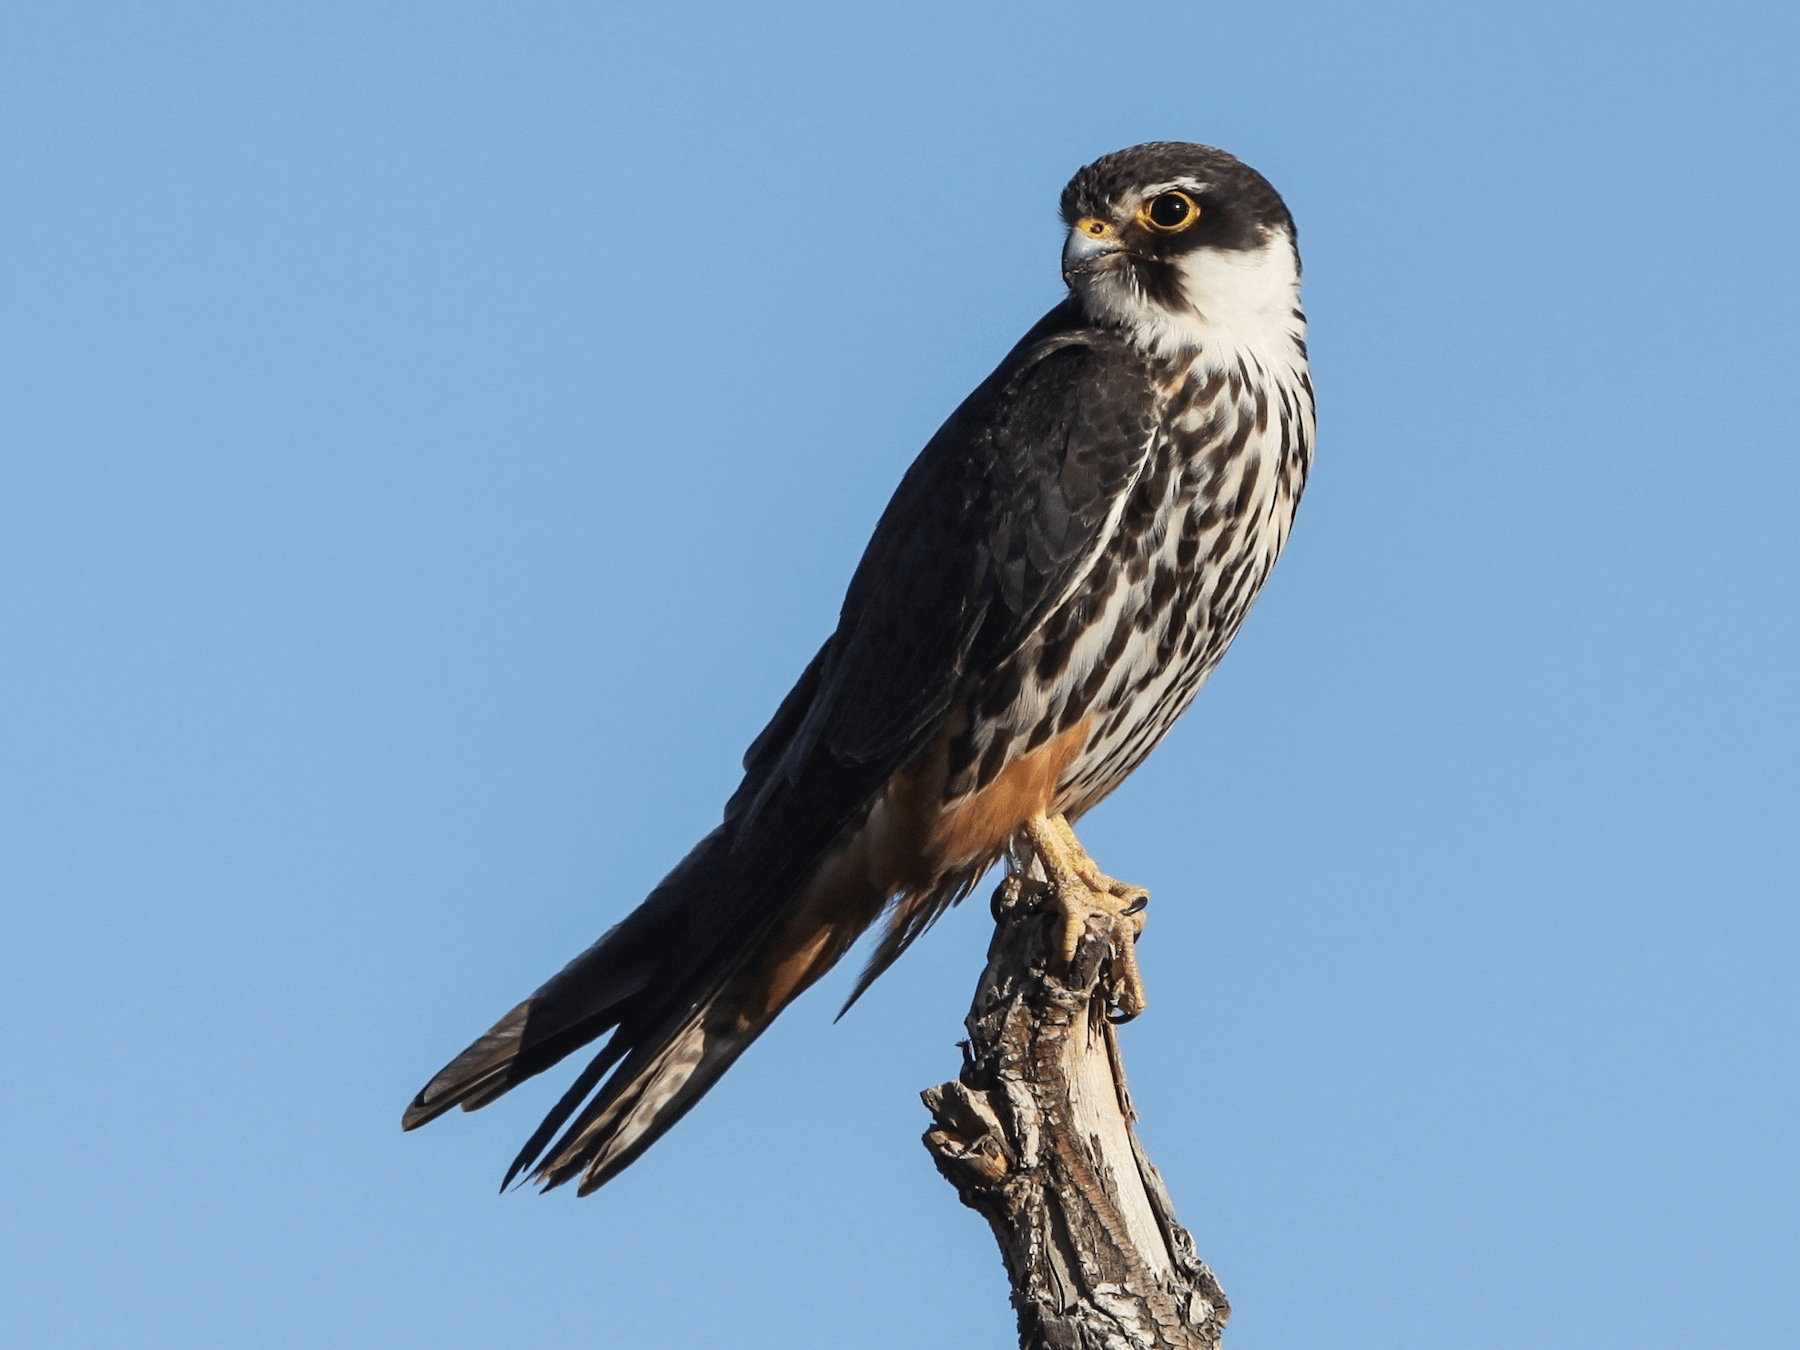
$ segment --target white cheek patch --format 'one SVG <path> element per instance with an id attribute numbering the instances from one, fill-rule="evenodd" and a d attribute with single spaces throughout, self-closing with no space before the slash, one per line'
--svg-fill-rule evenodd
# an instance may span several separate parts
<path id="1" fill-rule="evenodd" d="M 1296 255 L 1287 232 L 1272 234 L 1261 249 L 1252 251 L 1197 250 L 1181 261 L 1183 291 L 1194 312 L 1192 323 L 1196 345 L 1221 345 L 1269 357 L 1293 348 L 1296 339 L 1304 337 L 1304 320 L 1299 317 L 1299 278 Z"/>

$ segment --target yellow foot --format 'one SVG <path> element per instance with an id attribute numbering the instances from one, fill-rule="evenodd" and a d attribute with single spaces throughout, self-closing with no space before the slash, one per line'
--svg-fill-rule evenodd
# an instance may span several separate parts
<path id="1" fill-rule="evenodd" d="M 1046 817 L 1048 828 L 1057 832 L 1066 851 L 1065 856 L 1073 862 L 1075 872 L 1087 886 L 1097 894 L 1109 895 L 1127 902 L 1121 913 L 1139 914 L 1147 904 L 1149 896 L 1146 889 L 1118 881 L 1103 873 L 1082 845 L 1064 816 Z M 1141 932 L 1141 920 L 1138 926 Z"/>
<path id="2" fill-rule="evenodd" d="M 1063 921 L 1060 949 L 1064 966 L 1072 963 L 1090 918 L 1098 914 L 1131 919 L 1131 938 L 1117 953 L 1112 1000 L 1118 1021 L 1130 1020 L 1142 1012 L 1146 1004 L 1146 993 L 1135 952 L 1135 941 L 1143 926 L 1143 912 L 1148 900 L 1147 890 L 1116 881 L 1100 872 L 1062 815 L 1033 817 L 1023 828 L 1050 881 L 1050 890 Z"/>

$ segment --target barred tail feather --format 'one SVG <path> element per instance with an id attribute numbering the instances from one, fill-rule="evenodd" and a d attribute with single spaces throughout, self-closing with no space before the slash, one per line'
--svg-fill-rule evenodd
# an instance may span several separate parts
<path id="1" fill-rule="evenodd" d="M 549 1190 L 579 1176 L 579 1193 L 588 1194 L 625 1168 L 687 1112 L 796 996 L 831 968 L 879 913 L 885 893 L 870 884 L 860 853 L 852 846 L 827 859 L 782 910 L 781 920 L 733 959 L 712 960 L 657 1002 L 661 1020 L 653 1025 L 635 1022 L 622 1026 L 614 1041 L 633 1048 L 577 1115 L 577 1106 L 599 1080 L 596 1065 L 574 1086 L 514 1162 L 509 1178 L 533 1166 L 532 1177 Z M 556 1129 L 564 1130 L 553 1146 L 547 1143 Z"/>
<path id="2" fill-rule="evenodd" d="M 429 1081 L 403 1114 L 402 1129 L 413 1130 L 457 1106 L 473 1111 L 616 1028 L 622 1027 L 654 992 L 672 947 L 677 947 L 696 897 L 718 883 L 731 843 L 727 827 L 721 826 L 697 845 L 645 902 L 499 1021 Z M 631 1047 L 627 1044 L 601 1052 L 614 1063 Z"/>
<path id="3" fill-rule="evenodd" d="M 627 1166 L 685 1114 L 789 1003 L 837 961 L 879 912 L 884 896 L 870 884 L 859 851 L 841 847 L 773 894 L 741 881 L 729 823 L 702 841 L 641 906 L 452 1061 L 421 1091 L 403 1116 L 403 1128 L 415 1128 L 459 1105 L 472 1111 L 610 1031 L 612 1035 L 542 1122 L 508 1170 L 502 1189 L 527 1172 L 547 1190 L 579 1177 L 581 1194 L 588 1194 Z"/>
<path id="4" fill-rule="evenodd" d="M 580 1176 L 579 1194 L 588 1195 L 628 1165 L 684 1116 L 773 1020 L 773 1014 L 750 1026 L 712 1026 L 704 1008 L 648 1047 L 633 1054 L 538 1163 L 553 1129 L 563 1123 L 553 1114 L 512 1164 L 509 1179 L 537 1163 L 531 1176 L 547 1190 Z M 598 1077 L 572 1088 L 570 1095 L 593 1086 Z"/>

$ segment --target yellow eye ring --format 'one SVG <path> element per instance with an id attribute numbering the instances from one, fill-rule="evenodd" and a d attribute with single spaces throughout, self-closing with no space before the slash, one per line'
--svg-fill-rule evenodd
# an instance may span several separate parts
<path id="1" fill-rule="evenodd" d="M 1170 234 L 1182 232 L 1197 222 L 1201 216 L 1201 206 L 1185 192 L 1170 190 L 1158 194 L 1143 204 L 1136 215 L 1140 223 L 1157 233 Z"/>

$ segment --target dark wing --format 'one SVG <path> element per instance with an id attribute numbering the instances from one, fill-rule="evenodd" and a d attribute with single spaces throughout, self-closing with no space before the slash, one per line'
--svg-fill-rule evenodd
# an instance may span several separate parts
<path id="1" fill-rule="evenodd" d="M 747 780 L 733 804 L 752 818 L 771 795 L 796 782 L 823 757 L 841 764 L 881 766 L 874 778 L 883 783 L 925 745 L 971 686 L 1002 665 L 1091 567 L 1107 541 L 1123 499 L 1143 468 L 1154 436 L 1154 399 L 1143 360 L 1113 336 L 1076 326 L 1068 305 L 1050 313 L 946 422 L 910 468 L 885 511 L 850 584 L 837 628 L 746 757 Z"/>

